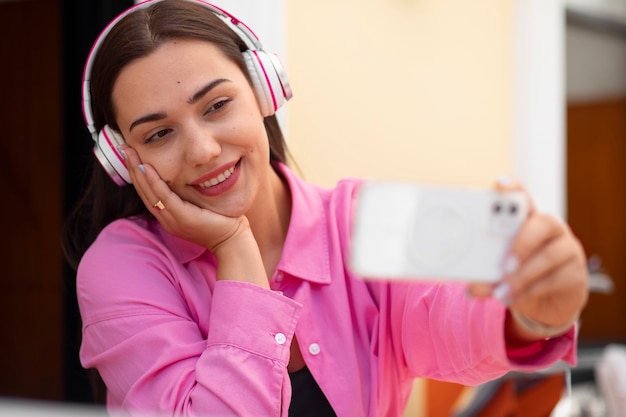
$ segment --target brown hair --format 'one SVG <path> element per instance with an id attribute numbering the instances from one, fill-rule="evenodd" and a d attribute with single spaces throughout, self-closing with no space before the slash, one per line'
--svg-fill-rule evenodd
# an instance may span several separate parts
<path id="1" fill-rule="evenodd" d="M 112 97 L 113 86 L 122 69 L 133 61 L 151 54 L 162 44 L 172 39 L 196 39 L 214 44 L 230 59 L 236 63 L 251 83 L 242 52 L 248 49 L 244 41 L 207 7 L 197 2 L 186 0 L 163 0 L 133 11 L 122 18 L 104 38 L 93 60 L 90 85 L 91 105 L 95 127 L 99 130 L 106 124 L 118 131 Z M 76 268 L 81 257 L 105 226 L 116 219 L 133 216 L 151 216 L 132 186 L 117 187 L 98 162 L 94 160 L 91 178 L 85 192 L 66 221 L 65 255 L 70 265 Z M 271 161 L 287 163 L 288 151 L 276 117 L 268 116 L 264 121 L 269 140 Z"/>

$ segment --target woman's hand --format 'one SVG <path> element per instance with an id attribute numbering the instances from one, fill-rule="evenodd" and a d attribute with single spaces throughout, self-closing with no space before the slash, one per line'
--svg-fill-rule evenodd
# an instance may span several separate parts
<path id="1" fill-rule="evenodd" d="M 127 159 L 127 164 L 133 184 L 138 194 L 146 206 L 154 215 L 166 231 L 181 238 L 198 244 L 207 248 L 213 252 L 226 242 L 249 229 L 249 225 L 245 217 L 236 218 L 228 217 L 201 208 L 196 205 L 183 200 L 175 193 L 169 187 L 159 176 L 155 169 L 148 164 L 143 164 L 135 150 L 126 145 L 123 149 Z"/>
<path id="2" fill-rule="evenodd" d="M 504 278 L 497 286 L 481 283 L 470 284 L 468 290 L 469 294 L 478 297 L 496 296 L 505 302 L 512 313 L 507 320 L 506 334 L 509 342 L 525 342 L 564 333 L 574 324 L 586 304 L 588 297 L 588 274 L 585 254 L 582 246 L 566 223 L 552 216 L 540 213 L 531 205 L 528 218 L 523 224 L 512 244 L 504 263 Z M 523 190 L 518 183 L 503 183 L 496 186 L 502 190 Z"/>
<path id="3" fill-rule="evenodd" d="M 167 232 L 183 239 L 205 247 L 214 254 L 218 261 L 218 279 L 226 279 L 256 283 L 265 287 L 269 287 L 258 245 L 253 235 L 247 218 L 243 216 L 237 218 L 225 216 L 197 206 L 182 199 L 168 187 L 151 165 L 142 163 L 136 151 L 125 144 L 122 149 L 126 157 L 127 166 L 136 191 L 144 203 Z"/>

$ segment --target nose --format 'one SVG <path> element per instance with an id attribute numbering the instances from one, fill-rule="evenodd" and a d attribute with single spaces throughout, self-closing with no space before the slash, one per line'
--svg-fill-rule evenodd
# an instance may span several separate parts
<path id="1" fill-rule="evenodd" d="M 188 128 L 186 132 L 184 144 L 185 148 L 186 162 L 192 166 L 197 166 L 206 164 L 221 154 L 221 145 L 215 132 L 207 126 L 195 125 Z"/>

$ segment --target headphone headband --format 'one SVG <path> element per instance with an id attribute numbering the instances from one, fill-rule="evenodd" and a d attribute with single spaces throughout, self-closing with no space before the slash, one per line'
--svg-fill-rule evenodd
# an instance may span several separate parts
<path id="1" fill-rule="evenodd" d="M 187 0 L 202 5 L 208 9 L 228 26 L 246 45 L 248 49 L 242 53 L 262 112 L 265 117 L 272 115 L 288 100 L 292 97 L 292 91 L 285 72 L 277 57 L 263 50 L 260 40 L 250 28 L 234 16 L 222 9 L 203 0 Z M 106 37 L 119 21 L 132 12 L 146 8 L 163 0 L 145 0 L 127 9 L 107 24 L 94 43 L 90 51 L 83 71 L 82 88 L 82 109 L 85 122 L 94 142 L 94 154 L 114 181 L 120 186 L 131 182 L 125 163 L 117 148 L 124 143 L 123 137 L 107 125 L 99 132 L 95 126 L 91 104 L 91 93 L 90 86 L 93 61 Z"/>

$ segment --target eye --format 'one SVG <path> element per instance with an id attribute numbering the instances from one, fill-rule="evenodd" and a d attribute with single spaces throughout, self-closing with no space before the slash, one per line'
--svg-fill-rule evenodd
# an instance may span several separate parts
<path id="1" fill-rule="evenodd" d="M 159 130 L 155 133 L 145 139 L 144 142 L 146 144 L 161 140 L 172 130 L 170 129 L 162 129 L 160 130 Z"/>
<path id="2" fill-rule="evenodd" d="M 224 110 L 227 105 L 233 100 L 231 99 L 224 99 L 218 101 L 209 107 L 205 114 L 206 115 L 218 112 Z"/>

